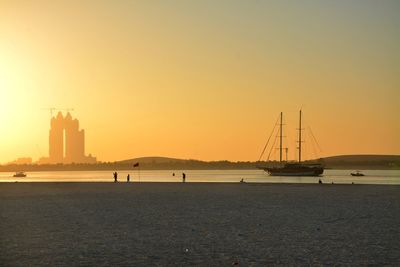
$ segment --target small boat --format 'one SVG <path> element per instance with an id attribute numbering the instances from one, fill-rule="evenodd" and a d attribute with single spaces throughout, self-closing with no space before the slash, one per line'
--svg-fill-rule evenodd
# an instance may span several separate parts
<path id="1" fill-rule="evenodd" d="M 364 174 L 359 171 L 354 172 L 356 173 L 351 173 L 351 176 L 366 176 Z"/>
<path id="2" fill-rule="evenodd" d="M 22 172 L 17 172 L 12 176 L 15 177 L 26 177 L 27 176 L 26 173 Z"/>

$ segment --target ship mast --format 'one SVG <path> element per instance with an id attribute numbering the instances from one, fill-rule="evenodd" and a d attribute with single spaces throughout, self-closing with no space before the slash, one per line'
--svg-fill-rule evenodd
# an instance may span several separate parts
<path id="1" fill-rule="evenodd" d="M 283 126 L 282 128 L 283 122 L 283 114 L 281 111 L 280 116 L 280 148 L 279 146 L 280 154 L 280 162 L 282 162 L 282 136 L 283 138 L 282 133 Z"/>
<path id="2" fill-rule="evenodd" d="M 299 164 L 301 161 L 301 147 L 302 139 L 301 135 L 302 127 L 302 112 L 300 109 L 299 126 L 299 139 L 298 141 L 299 145 L 298 150 L 299 148 L 299 156 L 298 154 L 299 160 Z"/>

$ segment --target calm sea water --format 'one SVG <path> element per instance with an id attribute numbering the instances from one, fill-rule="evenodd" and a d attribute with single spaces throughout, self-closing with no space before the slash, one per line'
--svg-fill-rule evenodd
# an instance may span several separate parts
<path id="1" fill-rule="evenodd" d="M 270 176 L 261 170 L 183 170 L 186 174 L 186 182 L 238 182 L 243 178 L 246 182 L 261 183 L 314 183 L 318 182 L 318 177 L 277 177 Z M 8 172 L 0 173 L 0 182 L 101 182 L 113 182 L 113 178 L 112 171 L 56 171 L 52 172 L 27 172 L 27 177 L 23 178 L 17 178 L 13 177 L 13 173 Z M 400 170 L 364 170 L 365 177 L 354 177 L 349 174 L 354 170 L 325 170 L 324 174 L 320 179 L 325 183 L 348 184 L 353 182 L 357 184 L 400 184 Z M 167 170 L 143 170 L 141 171 L 135 170 L 133 171 L 119 171 L 118 180 L 122 182 L 126 181 L 126 177 L 129 172 L 131 182 L 181 182 L 182 178 L 182 170 L 177 171 Z M 175 171 L 175 176 L 172 175 Z"/>

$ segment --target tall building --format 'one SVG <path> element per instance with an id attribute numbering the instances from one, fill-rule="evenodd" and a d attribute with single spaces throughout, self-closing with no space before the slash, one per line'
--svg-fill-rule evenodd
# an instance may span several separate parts
<path id="1" fill-rule="evenodd" d="M 59 112 L 56 117 L 52 117 L 51 120 L 51 127 L 49 133 L 49 161 L 52 163 L 63 163 L 64 153 L 64 119 L 61 112 Z"/>
<path id="2" fill-rule="evenodd" d="M 73 119 L 69 111 L 64 118 L 60 111 L 56 117 L 51 117 L 51 126 L 49 134 L 49 157 L 40 159 L 38 163 L 49 163 L 53 164 L 62 163 L 96 163 L 96 158 L 90 155 L 88 156 L 85 155 L 85 143 L 84 130 L 79 130 L 79 122 L 77 119 Z"/>
<path id="3" fill-rule="evenodd" d="M 79 121 L 76 119 L 73 120 L 71 114 L 68 112 L 64 120 L 65 138 L 65 155 L 64 162 L 68 163 L 77 162 L 85 162 L 85 156 L 84 145 L 85 147 L 84 138 L 84 130 L 79 130 Z"/>

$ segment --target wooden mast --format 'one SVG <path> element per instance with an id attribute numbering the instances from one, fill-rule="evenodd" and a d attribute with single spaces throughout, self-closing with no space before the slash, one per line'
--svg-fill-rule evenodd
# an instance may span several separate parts
<path id="1" fill-rule="evenodd" d="M 302 139 L 301 135 L 302 127 L 302 111 L 300 110 L 299 126 L 299 141 L 298 139 L 299 146 L 299 156 L 298 154 L 299 160 L 299 164 L 301 161 L 301 147 Z"/>
<path id="2" fill-rule="evenodd" d="M 283 122 L 283 114 L 281 111 L 280 118 L 280 148 L 279 146 L 280 152 L 280 162 L 282 162 L 282 130 L 283 126 L 282 128 Z"/>

